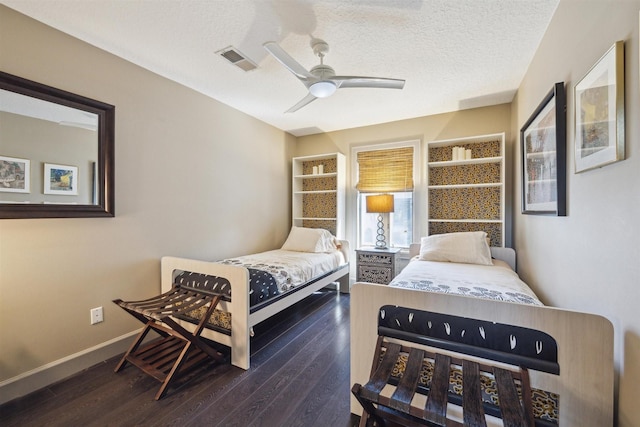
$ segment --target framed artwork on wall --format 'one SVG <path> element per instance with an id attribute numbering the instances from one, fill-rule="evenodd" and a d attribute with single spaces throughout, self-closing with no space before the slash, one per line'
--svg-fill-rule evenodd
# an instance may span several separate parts
<path id="1" fill-rule="evenodd" d="M 0 156 L 0 192 L 30 193 L 30 160 L 12 157 Z"/>
<path id="2" fill-rule="evenodd" d="M 624 118 L 624 42 L 618 40 L 576 85 L 574 89 L 575 117 L 575 172 L 577 173 L 596 168 L 625 159 Z"/>
<path id="3" fill-rule="evenodd" d="M 45 163 L 44 168 L 44 194 L 71 195 L 78 195 L 78 168 L 74 166 L 69 166 Z"/>
<path id="4" fill-rule="evenodd" d="M 551 91 L 544 98 L 521 130 L 522 172 L 522 214 L 544 214 L 562 216 L 566 216 L 566 96 L 564 83 L 560 82 L 555 84 Z"/>

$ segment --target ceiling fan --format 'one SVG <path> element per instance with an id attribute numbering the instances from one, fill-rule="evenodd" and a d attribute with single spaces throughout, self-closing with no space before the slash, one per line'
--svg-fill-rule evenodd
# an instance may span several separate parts
<path id="1" fill-rule="evenodd" d="M 406 80 L 374 77 L 350 76 L 336 76 L 333 68 L 323 63 L 324 56 L 329 52 L 329 46 L 325 41 L 318 39 L 312 39 L 311 44 L 314 54 L 320 58 L 320 64 L 315 66 L 308 71 L 294 59 L 276 43 L 272 41 L 264 43 L 263 47 L 302 82 L 309 91 L 303 99 L 284 113 L 290 113 L 295 112 L 318 98 L 324 98 L 330 96 L 339 88 L 379 88 L 402 89 Z"/>

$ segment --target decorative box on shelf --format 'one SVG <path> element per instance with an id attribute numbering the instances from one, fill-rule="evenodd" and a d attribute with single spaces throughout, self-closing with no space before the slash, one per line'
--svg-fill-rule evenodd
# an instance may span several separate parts
<path id="1" fill-rule="evenodd" d="M 380 284 L 387 284 L 394 278 L 397 273 L 397 255 L 401 250 L 397 248 L 377 249 L 375 248 L 361 248 L 356 250 L 356 267 L 357 281 L 362 282 L 368 282 Z"/>

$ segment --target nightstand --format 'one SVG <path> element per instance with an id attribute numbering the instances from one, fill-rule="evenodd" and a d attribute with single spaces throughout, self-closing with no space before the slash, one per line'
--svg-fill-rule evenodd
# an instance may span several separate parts
<path id="1" fill-rule="evenodd" d="M 401 250 L 398 248 L 376 249 L 371 247 L 369 248 L 361 248 L 356 250 L 356 267 L 357 281 L 370 282 L 380 284 L 387 284 L 395 277 L 397 268 L 397 255 Z"/>

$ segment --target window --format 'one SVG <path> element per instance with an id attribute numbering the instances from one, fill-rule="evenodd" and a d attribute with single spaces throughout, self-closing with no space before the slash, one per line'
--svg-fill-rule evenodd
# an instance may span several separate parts
<path id="1" fill-rule="evenodd" d="M 408 248 L 413 240 L 413 192 L 402 192 L 398 193 L 393 193 L 394 197 L 394 212 L 389 214 L 389 224 L 384 223 L 387 230 L 385 234 L 388 246 L 393 247 Z M 368 193 L 358 193 L 359 231 L 359 246 L 375 246 L 376 242 L 378 214 L 366 212 L 366 196 L 373 195 Z"/>
<path id="2" fill-rule="evenodd" d="M 414 235 L 413 223 L 414 219 L 414 174 L 417 169 L 416 165 L 419 141 L 396 143 L 354 148 L 352 152 L 352 164 L 353 178 L 356 183 L 357 195 L 357 246 L 375 246 L 378 226 L 378 213 L 366 213 L 366 197 L 371 195 L 392 193 L 394 197 L 394 211 L 384 216 L 384 223 L 386 242 L 389 247 L 408 248 L 413 241 Z"/>

